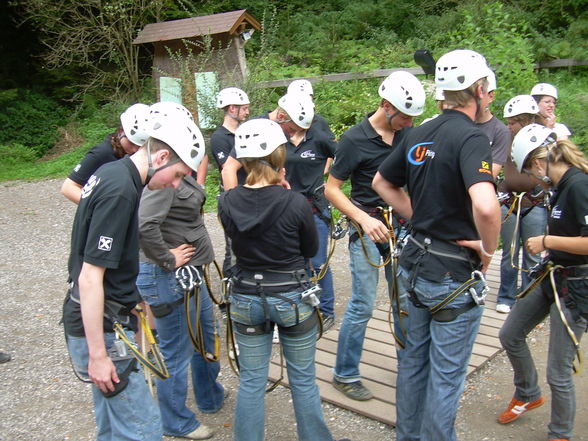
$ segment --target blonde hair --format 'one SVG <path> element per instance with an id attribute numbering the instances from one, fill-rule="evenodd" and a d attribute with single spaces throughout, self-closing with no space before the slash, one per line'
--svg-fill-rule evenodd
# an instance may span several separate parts
<path id="1" fill-rule="evenodd" d="M 588 173 L 588 161 L 581 150 L 572 142 L 569 140 L 558 140 L 557 142 L 547 146 L 539 147 L 530 153 L 525 162 L 526 168 L 534 159 L 542 159 L 554 163 L 562 162 L 579 169 L 585 173 Z"/>
<path id="2" fill-rule="evenodd" d="M 463 107 L 467 106 L 471 100 L 476 100 L 476 93 L 478 86 L 482 85 L 485 93 L 488 88 L 488 82 L 487 78 L 481 78 L 475 82 L 470 86 L 464 90 L 456 91 L 444 90 L 444 95 L 445 99 L 444 102 L 445 108 L 449 109 Z"/>
<path id="3" fill-rule="evenodd" d="M 246 180 L 246 184 L 250 185 L 254 185 L 260 182 L 266 182 L 270 185 L 280 184 L 281 180 L 280 170 L 284 167 L 286 156 L 286 149 L 283 143 L 270 154 L 261 158 L 242 158 L 241 162 L 245 170 L 248 174 Z"/>

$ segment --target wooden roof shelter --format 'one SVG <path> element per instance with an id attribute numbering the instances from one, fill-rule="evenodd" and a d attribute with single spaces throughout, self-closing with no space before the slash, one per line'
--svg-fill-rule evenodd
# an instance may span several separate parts
<path id="1" fill-rule="evenodd" d="M 136 45 L 152 43 L 154 47 L 153 74 L 157 90 L 157 98 L 162 100 L 164 82 L 170 87 L 172 79 L 181 80 L 181 99 L 177 100 L 194 112 L 201 91 L 195 90 L 205 88 L 200 80 L 207 74 L 205 79 L 226 84 L 240 84 L 247 75 L 247 69 L 244 45 L 254 31 L 262 29 L 260 23 L 244 9 L 229 12 L 149 24 L 144 27 L 132 43 Z M 187 71 L 191 76 L 190 86 L 187 83 Z M 208 84 L 207 89 L 215 89 Z M 190 97 L 192 88 L 194 97 Z"/>

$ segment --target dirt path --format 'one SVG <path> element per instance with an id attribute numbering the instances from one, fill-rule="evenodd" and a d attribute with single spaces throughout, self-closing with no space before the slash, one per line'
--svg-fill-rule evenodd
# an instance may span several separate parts
<path id="1" fill-rule="evenodd" d="M 64 294 L 70 231 L 75 207 L 58 193 L 61 181 L 50 180 L 34 183 L 0 183 L 0 235 L 2 247 L 0 253 L 0 348 L 12 354 L 14 360 L 0 366 L 0 441 L 48 441 L 69 440 L 82 441 L 94 439 L 94 425 L 89 387 L 75 380 L 70 368 L 61 328 L 58 324 Z M 504 355 L 500 355 L 468 382 L 457 422 L 460 441 L 496 441 L 500 440 L 545 441 L 550 406 L 543 406 L 508 426 L 500 426 L 495 421 L 496 416 L 510 399 L 513 390 L 510 366 Z M 328 404 L 323 404 L 325 416 L 335 438 L 348 437 L 355 441 L 395 440 L 395 432 L 390 427 Z M 267 441 L 292 441 L 296 439 L 294 416 L 288 389 L 280 388 L 267 396 Z M 201 421 L 217 429 L 215 440 L 232 440 L 232 418 L 238 381 L 225 362 L 220 379 L 232 392 L 225 407 L 217 415 L 203 415 Z M 338 318 L 342 316 L 350 285 L 345 246 L 340 242 L 334 264 Z M 576 376 L 578 412 L 576 419 L 576 441 L 588 441 L 588 409 L 586 397 L 588 393 L 588 377 L 585 373 Z M 544 381 L 548 329 L 544 328 L 534 332 L 532 347 L 536 357 L 545 394 L 549 401 L 549 391 Z M 221 230 L 214 215 L 207 215 L 207 226 L 215 245 L 217 257 L 221 258 L 223 247 Z M 385 304 L 385 295 L 380 295 L 381 304 Z"/>

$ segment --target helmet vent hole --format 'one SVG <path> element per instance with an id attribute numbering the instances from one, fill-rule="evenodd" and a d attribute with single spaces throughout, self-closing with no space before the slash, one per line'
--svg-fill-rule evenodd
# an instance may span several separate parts
<path id="1" fill-rule="evenodd" d="M 267 144 L 268 143 L 264 142 L 260 144 L 260 148 L 264 150 L 268 149 L 267 148 Z"/>

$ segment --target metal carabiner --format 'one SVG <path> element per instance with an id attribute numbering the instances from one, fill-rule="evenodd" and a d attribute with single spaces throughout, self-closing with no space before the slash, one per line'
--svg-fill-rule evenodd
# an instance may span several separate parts
<path id="1" fill-rule="evenodd" d="M 488 285 L 484 275 L 480 270 L 474 270 L 471 274 L 471 278 L 481 281 L 483 284 L 483 289 L 479 293 L 474 287 L 470 287 L 468 290 L 472 298 L 477 305 L 485 305 L 485 299 L 489 291 Z"/>

